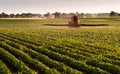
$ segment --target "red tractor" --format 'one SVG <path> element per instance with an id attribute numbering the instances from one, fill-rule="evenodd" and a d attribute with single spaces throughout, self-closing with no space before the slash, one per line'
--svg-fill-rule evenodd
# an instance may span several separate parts
<path id="1" fill-rule="evenodd" d="M 70 20 L 69 23 L 69 25 L 75 27 L 79 27 L 80 25 L 79 26 L 79 21 L 78 14 L 73 14 L 73 15 Z"/>

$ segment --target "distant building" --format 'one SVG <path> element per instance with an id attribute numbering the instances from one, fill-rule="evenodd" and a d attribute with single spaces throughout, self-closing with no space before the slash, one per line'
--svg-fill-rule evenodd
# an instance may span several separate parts
<path id="1" fill-rule="evenodd" d="M 42 18 L 39 16 L 32 16 L 32 18 Z"/>
<path id="2" fill-rule="evenodd" d="M 91 14 L 92 19 L 93 18 L 97 18 L 98 16 L 98 14 Z"/>
<path id="3" fill-rule="evenodd" d="M 51 14 L 50 14 L 46 17 L 49 18 L 55 18 L 55 15 Z"/>

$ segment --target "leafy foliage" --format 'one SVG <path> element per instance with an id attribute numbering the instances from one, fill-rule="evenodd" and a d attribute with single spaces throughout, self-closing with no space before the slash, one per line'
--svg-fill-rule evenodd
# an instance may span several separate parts
<path id="1" fill-rule="evenodd" d="M 108 27 L 82 27 L 78 28 L 58 27 L 52 27 L 44 26 L 40 25 L 47 22 L 48 23 L 60 23 L 61 21 L 65 23 L 65 19 L 49 19 L 44 20 L 36 19 L 33 20 L 29 19 L 13 19 L 15 20 L 9 19 L 1 19 L 0 22 L 0 73 L 5 74 L 15 73 L 30 74 L 82 74 L 119 74 L 120 72 L 120 30 L 119 25 L 120 23 L 118 18 L 113 20 L 108 18 L 94 19 L 87 18 L 85 19 L 81 19 L 82 24 L 83 23 L 108 23 L 112 26 Z"/>

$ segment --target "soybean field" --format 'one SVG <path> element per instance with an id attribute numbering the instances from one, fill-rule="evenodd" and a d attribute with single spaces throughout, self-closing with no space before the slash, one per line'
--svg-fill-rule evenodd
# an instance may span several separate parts
<path id="1" fill-rule="evenodd" d="M 81 26 L 78 28 L 70 28 L 67 26 L 45 26 L 42 24 L 66 24 L 68 23 L 68 19 L 0 19 L 0 74 L 120 74 L 120 18 L 81 18 L 80 21 L 81 24 L 109 24 L 109 26 Z"/>

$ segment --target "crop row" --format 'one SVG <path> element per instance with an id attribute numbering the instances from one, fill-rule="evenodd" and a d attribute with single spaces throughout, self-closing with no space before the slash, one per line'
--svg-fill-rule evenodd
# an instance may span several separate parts
<path id="1" fill-rule="evenodd" d="M 39 52 L 48 56 L 51 58 L 64 63 L 65 64 L 79 70 L 84 72 L 87 73 L 109 73 L 98 68 L 86 65 L 84 62 L 81 62 L 67 56 L 54 52 L 49 50 L 45 48 L 40 47 L 42 48 L 40 48 L 31 44 L 24 42 L 15 40 L 16 39 L 10 39 L 13 41 L 14 40 L 16 42 L 18 42 L 23 45 L 29 48 L 31 48 L 38 52 Z"/>
<path id="2" fill-rule="evenodd" d="M 81 51 L 80 49 L 80 51 L 77 49 L 76 51 L 80 53 L 78 53 L 78 54 L 82 54 L 86 56 L 89 56 L 87 57 L 92 56 L 91 53 L 92 52 L 89 52 L 86 54 L 85 53 L 86 49 L 85 52 L 83 48 L 83 54 Z M 29 43 L 30 42 L 31 45 L 31 43 L 36 45 L 36 43 L 28 41 L 28 40 L 25 39 L 25 40 L 18 38 L 15 39 L 22 41 Z M 46 45 L 47 47 L 52 43 L 48 44 L 50 43 L 45 43 L 49 45 Z M 72 52 L 74 50 L 75 53 L 75 50 L 76 49 L 71 49 Z M 81 57 L 83 57 L 83 59 L 85 59 L 84 56 L 81 55 Z M 59 48 L 61 48 L 63 47 L 59 45 Z M 4 35 L 7 36 L 9 35 Z M 55 44 L 54 46 L 56 47 Z M 69 48 L 68 46 L 67 49 Z M 14 38 L 13 36 L 12 38 Z M 38 42 L 37 44 L 39 44 Z M 51 46 L 53 46 L 52 44 Z M 63 49 L 65 49 L 64 47 Z M 91 54 L 87 54 L 89 53 Z M 11 36 L 10 35 L 10 37 L 11 37 Z M 58 49 L 58 46 L 57 47 Z M 76 55 L 77 55 L 77 54 L 76 54 Z M 81 59 L 82 59 L 82 58 L 81 58 Z"/>
<path id="3" fill-rule="evenodd" d="M 73 47 L 71 44 L 68 43 L 67 45 L 68 47 L 65 47 L 66 46 L 66 44 L 63 45 L 53 45 L 59 48 L 65 49 L 68 50 L 69 49 L 69 51 L 74 52 L 79 54 L 81 54 L 87 57 L 87 56 L 93 56 L 94 55 L 95 56 L 96 55 L 96 56 L 102 55 L 105 59 L 108 59 L 108 60 L 113 60 L 114 63 L 115 61 L 120 61 L 120 58 L 118 56 L 115 55 L 113 55 L 109 53 L 114 53 L 114 52 L 106 52 L 107 53 L 107 55 L 104 54 L 102 54 L 105 53 L 105 48 L 104 49 L 100 49 L 92 45 L 92 46 L 91 45 L 82 45 L 81 44 L 79 46 L 76 47 Z M 103 52 L 102 50 L 104 50 Z M 109 49 L 106 49 L 109 50 Z M 79 46 L 81 46 L 79 47 Z M 95 50 L 93 51 L 93 50 Z M 84 52 L 82 53 L 82 52 Z M 102 52 L 100 53 L 100 52 Z M 96 49 L 95 49 L 96 48 Z M 111 49 L 112 50 L 112 49 Z M 112 61 L 111 61 L 112 62 Z M 115 64 L 115 63 L 114 64 Z"/>
<path id="4" fill-rule="evenodd" d="M 20 42 L 20 44 L 25 45 L 26 47 L 28 47 L 28 48 L 32 48 L 33 50 L 36 50 L 38 52 L 39 51 L 41 53 L 45 54 L 45 55 L 50 55 L 47 53 L 47 51 L 53 54 L 53 53 L 56 53 L 56 52 L 53 52 L 53 51 L 52 52 L 49 50 L 45 48 L 43 48 L 43 49 L 29 43 L 23 42 L 22 41 L 19 41 L 19 42 L 18 41 L 14 41 L 19 43 Z M 65 64 L 68 64 L 68 63 L 65 63 L 63 60 L 62 62 L 64 62 Z M 50 56 L 49 57 L 53 58 L 53 57 Z M 45 53 L 45 50 L 46 50 L 46 53 Z M 69 60 L 70 60 L 70 57 L 69 57 Z M 43 50 L 41 51 L 41 49 Z M 56 54 L 54 54 L 55 56 Z M 66 55 L 65 57 L 67 57 Z M 56 60 L 56 58 L 54 58 Z M 64 60 L 64 59 L 61 59 Z M 67 60 L 67 61 L 69 61 Z M 39 49 L 39 50 L 38 49 Z M 64 53 L 65 53 L 65 52 Z M 58 54 L 58 53 L 57 53 Z M 61 54 L 60 54 L 61 55 Z M 63 56 L 64 56 L 64 55 Z M 58 60 L 58 59 L 57 59 Z M 60 61 L 60 60 L 59 60 Z M 65 60 L 66 61 L 66 60 Z M 76 60 L 75 60 L 76 61 Z M 69 64 L 70 65 L 70 64 Z M 72 67 L 73 67 L 73 66 Z"/>
<path id="5" fill-rule="evenodd" d="M 51 59 L 45 55 L 42 54 L 35 51 L 31 49 L 29 49 L 24 46 L 20 47 L 22 46 L 21 45 L 10 41 L 5 42 L 13 47 L 17 48 L 18 49 L 21 47 L 23 52 L 24 52 L 33 58 L 38 60 L 42 62 L 51 68 L 54 68 L 61 72 L 63 74 L 82 74 L 82 72 L 80 72 L 76 70 L 75 70 L 72 68 L 68 66 L 67 66 L 64 64 L 60 62 L 58 62 L 54 60 Z"/>
<path id="6" fill-rule="evenodd" d="M 52 47 L 54 47 L 55 49 L 52 49 L 53 51 L 56 51 L 60 53 L 76 58 L 75 59 L 87 59 L 87 57 L 91 56 L 91 57 L 94 56 L 93 58 L 95 58 L 95 55 L 92 54 L 92 53 L 89 52 L 82 52 L 82 51 L 68 47 L 65 48 L 64 46 L 59 45 L 59 49 L 57 45 L 54 44 L 54 46 L 50 46 L 50 45 L 48 45 L 46 47 L 49 47 L 51 49 Z M 119 61 L 117 61 L 113 59 L 110 59 L 105 57 L 103 57 L 104 59 L 101 60 L 105 62 L 109 62 L 109 63 L 116 64 L 116 65 L 119 65 Z M 72 51 L 72 50 L 76 50 L 79 54 L 73 53 L 73 54 L 71 54 L 72 52 L 66 51 L 68 49 Z M 85 49 L 82 49 L 84 51 L 85 50 L 86 51 Z M 85 55 L 85 56 L 82 56 L 82 55 Z M 61 50 L 63 48 L 63 50 Z M 82 55 L 79 55 L 82 54 Z M 22 40 L 23 41 L 23 40 Z M 32 43 L 33 43 L 33 42 Z M 49 46 L 50 46 L 50 47 Z M 55 46 L 55 47 L 54 46 Z M 57 47 L 57 48 L 56 47 Z M 57 49 L 57 50 L 56 50 Z M 99 59 L 99 58 L 98 59 Z"/>
<path id="7" fill-rule="evenodd" d="M 58 74 L 60 73 L 55 70 L 56 69 L 51 69 L 39 61 L 38 61 L 34 59 L 33 59 L 26 54 L 20 51 L 21 50 L 16 50 L 16 49 L 10 46 L 5 43 L 0 42 L 0 46 L 8 51 L 12 54 L 14 54 L 15 57 L 20 58 L 20 60 L 24 62 L 24 63 L 34 70 L 35 70 L 40 73 L 49 74 Z M 15 65 L 13 61 L 12 63 Z M 3 54 L 3 56 L 4 56 L 4 55 Z M 9 58 L 8 57 L 8 59 L 9 59 Z M 17 68 L 16 67 L 16 69 L 17 69 Z"/>
<path id="8" fill-rule="evenodd" d="M 77 49 L 83 50 L 85 52 L 86 51 L 86 52 L 89 52 L 94 54 L 100 54 L 100 52 L 103 53 L 105 51 L 97 50 L 95 49 L 95 51 L 92 50 L 93 51 L 89 50 L 87 51 L 86 49 L 88 49 L 88 46 L 90 46 L 91 47 L 90 45 L 87 45 L 87 48 L 85 47 L 85 45 L 84 46 L 82 46 L 79 44 L 79 46 L 76 45 L 69 45 L 68 43 L 65 46 L 72 47 L 72 48 L 77 48 Z M 39 43 L 25 39 L 22 39 L 18 37 L 14 37 L 4 34 L 1 33 L 2 35 L 8 36 L 8 37 L 14 38 L 24 42 L 23 41 L 31 44 L 33 44 L 37 46 L 43 45 L 39 42 Z M 45 42 L 46 45 L 47 47 L 49 45 L 49 43 Z M 93 49 L 93 47 L 96 48 L 96 46 L 92 46 L 92 49 Z M 41 41 L 42 43 L 43 41 Z M 59 45 L 60 47 L 62 47 Z M 51 44 L 51 41 L 50 44 Z M 80 48 L 79 47 L 80 46 Z M 64 43 L 65 44 L 65 43 Z M 85 50 L 84 49 L 85 49 Z M 75 50 L 74 51 L 75 51 Z M 88 55 L 89 56 L 89 55 Z"/>
<path id="9" fill-rule="evenodd" d="M 87 64 L 91 65 L 102 68 L 103 69 L 111 73 L 112 74 L 120 74 L 120 67 L 115 65 L 113 65 L 109 63 L 99 62 L 101 61 L 95 60 L 89 60 L 91 61 L 87 61 Z"/>
<path id="10" fill-rule="evenodd" d="M 7 66 L 9 66 L 13 73 L 14 72 L 17 73 L 15 72 L 20 72 L 24 74 L 33 74 L 34 71 L 33 71 L 27 67 L 24 63 L 16 58 L 14 57 L 16 56 L 14 56 L 7 51 L 3 50 L 5 49 L 0 48 L 0 57 L 2 61 L 4 61 Z M 8 71 L 7 69 L 6 72 Z M 1 46 L 1 45 L 0 44 L 0 46 Z M 5 66 L 4 65 L 4 67 L 5 67 Z"/>
<path id="11" fill-rule="evenodd" d="M 88 53 L 96 54 L 96 55 L 102 55 L 100 54 L 101 52 L 102 54 L 104 53 L 105 54 L 107 53 L 107 54 L 111 54 L 111 53 L 113 54 L 112 49 L 109 49 L 107 47 L 105 48 L 106 47 L 94 46 L 95 45 L 85 44 L 83 45 L 83 44 L 82 45 L 80 44 L 78 45 L 78 44 L 75 44 L 74 45 L 73 44 L 72 45 L 70 43 L 64 43 L 64 46 L 63 46 L 64 47 L 64 46 L 71 47 L 71 48 L 74 48 L 74 51 L 73 52 L 75 52 L 75 49 L 77 49 L 78 52 L 78 49 L 81 51 L 83 50 L 83 52 L 88 52 Z M 18 40 L 23 41 L 28 43 L 36 45 L 37 46 L 43 45 L 41 44 L 43 41 L 42 39 L 41 42 L 38 43 L 39 42 L 32 41 L 27 39 L 21 39 L 20 37 L 13 37 L 14 36 L 6 35 L 6 34 L 0 33 L 1 35 L 4 35 Z M 45 42 L 46 46 L 49 45 L 49 43 Z M 108 52 L 106 52 L 106 50 L 109 50 L 109 53 Z M 88 55 L 83 53 L 84 55 Z M 59 45 L 60 47 L 63 48 Z M 89 54 L 88 56 L 90 56 Z M 51 44 L 51 42 L 50 43 Z M 93 48 L 95 48 L 93 49 Z M 72 50 L 71 50 L 72 51 Z M 94 50 L 94 51 L 93 51 Z M 81 53 L 80 53 L 81 54 Z"/>
<path id="12" fill-rule="evenodd" d="M 8 74 L 9 73 L 10 74 L 10 72 L 7 66 L 6 67 L 6 63 L 5 65 L 0 59 L 0 74 Z M 0 47 L 0 49 L 1 49 L 1 48 Z M 1 52 L 1 51 L 0 50 L 0 52 Z"/>
<path id="13" fill-rule="evenodd" d="M 91 57 L 93 57 L 93 59 L 98 59 L 104 62 L 108 62 L 112 64 L 114 64 L 120 66 L 120 61 L 119 60 L 120 60 L 120 58 L 119 57 L 112 56 L 110 57 L 110 55 L 104 56 L 101 57 L 101 55 L 96 55 L 96 54 L 93 54 L 89 52 L 83 52 L 82 51 L 75 48 L 70 48 L 70 47 L 67 47 L 62 45 L 56 45 L 54 44 L 54 46 L 50 46 L 49 44 L 48 46 L 45 46 L 53 50 L 53 51 L 57 51 L 61 53 L 66 52 L 66 54 L 70 55 L 71 57 L 75 57 L 76 59 L 79 59 L 79 57 L 81 57 L 80 59 L 82 59 L 83 57 L 81 57 L 80 55 L 83 55 L 84 56 L 84 59 L 87 59 L 87 60 L 91 59 Z M 85 50 L 84 48 L 83 50 Z M 68 50 L 67 52 L 66 50 Z M 74 54 L 76 55 L 74 56 Z M 96 56 L 97 58 L 95 58 Z M 109 56 L 110 58 L 108 58 Z M 76 54 L 77 51 L 77 54 Z M 55 47 L 54 46 L 55 46 Z M 57 49 L 57 50 L 56 50 Z M 74 52 L 74 53 L 73 52 Z M 73 54 L 73 55 L 72 54 Z M 100 56 L 100 57 L 99 56 Z"/>
<path id="14" fill-rule="evenodd" d="M 81 62 L 67 56 L 60 54 L 56 52 L 51 51 L 43 47 L 42 49 L 42 47 L 40 48 L 36 46 L 30 44 L 28 43 L 22 42 L 20 43 L 25 44 L 23 45 L 29 48 L 31 48 L 36 51 L 46 55 L 50 57 L 51 58 L 64 63 L 67 65 L 79 70 L 84 72 L 87 73 L 99 73 L 103 72 L 104 73 L 108 73 L 105 71 L 101 70 L 101 69 L 86 65 L 85 63 Z M 19 40 L 19 42 L 20 42 L 20 41 Z"/>

